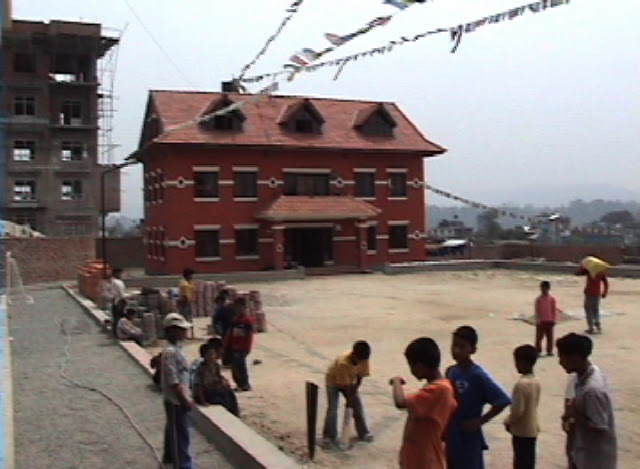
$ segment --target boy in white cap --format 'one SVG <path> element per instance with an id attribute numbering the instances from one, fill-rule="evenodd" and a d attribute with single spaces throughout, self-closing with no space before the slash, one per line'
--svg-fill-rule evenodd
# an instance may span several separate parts
<path id="1" fill-rule="evenodd" d="M 190 439 L 188 427 L 188 412 L 193 409 L 194 405 L 189 386 L 190 378 L 190 368 L 182 347 L 182 342 L 187 338 L 187 332 L 192 326 L 183 316 L 177 313 L 170 313 L 163 319 L 163 326 L 168 344 L 164 349 L 161 356 L 161 385 L 167 420 L 165 431 L 163 462 L 166 466 L 175 469 L 193 469 L 191 456 L 189 451 Z"/>

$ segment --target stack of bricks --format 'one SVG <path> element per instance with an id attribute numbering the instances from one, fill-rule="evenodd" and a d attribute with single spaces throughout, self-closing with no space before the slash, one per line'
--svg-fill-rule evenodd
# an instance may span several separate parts
<path id="1" fill-rule="evenodd" d="M 195 306 L 193 313 L 193 317 L 209 317 L 212 315 L 215 308 L 215 299 L 222 290 L 226 288 L 226 283 L 221 281 L 201 281 L 197 280 L 194 282 L 196 287 Z"/>
<path id="2" fill-rule="evenodd" d="M 236 298 L 244 298 L 247 303 L 248 314 L 255 318 L 257 325 L 257 332 L 266 332 L 266 317 L 263 308 L 260 292 L 256 290 L 250 291 L 242 291 L 221 281 L 196 281 L 196 295 L 194 313 L 194 317 L 211 317 L 215 308 L 215 298 L 225 289 L 228 293 L 230 302 L 234 302 Z"/>
<path id="3" fill-rule="evenodd" d="M 78 290 L 80 294 L 92 300 L 97 304 L 101 302 L 102 292 L 101 286 L 103 285 L 104 268 L 104 264 L 102 260 L 89 260 L 79 270 L 77 278 Z M 111 275 L 111 269 L 107 264 L 107 275 Z"/>

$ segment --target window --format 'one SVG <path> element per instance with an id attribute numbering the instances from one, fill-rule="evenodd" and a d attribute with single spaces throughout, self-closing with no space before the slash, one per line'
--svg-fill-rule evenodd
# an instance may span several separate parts
<path id="1" fill-rule="evenodd" d="M 329 195 L 329 174 L 301 173 L 285 173 L 285 182 L 284 195 L 316 195 L 318 196 Z"/>
<path id="2" fill-rule="evenodd" d="M 61 124 L 66 125 L 82 125 L 82 102 L 73 100 L 68 100 L 63 102 L 62 108 L 61 119 Z"/>
<path id="3" fill-rule="evenodd" d="M 195 198 L 219 198 L 219 184 L 218 182 L 219 176 L 217 171 L 199 171 L 194 173 L 195 189 Z"/>
<path id="4" fill-rule="evenodd" d="M 390 187 L 390 197 L 407 198 L 407 178 L 406 173 L 392 173 L 389 175 Z"/>
<path id="5" fill-rule="evenodd" d="M 86 148 L 84 143 L 79 141 L 63 141 L 61 144 L 61 150 L 60 155 L 62 161 L 81 161 L 86 155 Z"/>
<path id="6" fill-rule="evenodd" d="M 147 231 L 147 235 L 146 239 L 147 243 L 147 257 L 152 257 L 153 255 L 153 233 L 148 227 Z"/>
<path id="7" fill-rule="evenodd" d="M 15 72 L 22 73 L 33 73 L 36 71 L 35 62 L 35 54 L 20 53 L 14 54 L 14 60 L 13 64 Z"/>
<path id="8" fill-rule="evenodd" d="M 257 198 L 257 172 L 253 171 L 239 171 L 234 173 L 234 197 L 239 198 Z"/>
<path id="9" fill-rule="evenodd" d="M 61 234 L 66 237 L 83 236 L 89 233 L 88 229 L 87 224 L 83 223 L 73 222 L 60 222 L 61 226 Z"/>
<path id="10" fill-rule="evenodd" d="M 163 228 L 162 230 L 161 228 L 159 239 L 159 255 L 163 260 L 166 256 L 166 247 L 165 243 L 166 239 L 166 235 Z"/>
<path id="11" fill-rule="evenodd" d="M 14 99 L 14 115 L 19 116 L 35 116 L 35 98 L 32 96 L 15 96 Z"/>
<path id="12" fill-rule="evenodd" d="M 157 192 L 158 201 L 162 202 L 164 199 L 164 184 L 165 180 L 164 175 L 160 172 L 159 171 L 157 178 L 158 189 Z"/>
<path id="13" fill-rule="evenodd" d="M 36 201 L 36 182 L 32 180 L 16 180 L 14 183 L 14 201 Z"/>
<path id="14" fill-rule="evenodd" d="M 394 250 L 408 250 L 408 225 L 390 225 L 389 228 L 389 249 Z"/>
<path id="15" fill-rule="evenodd" d="M 63 181 L 61 187 L 61 200 L 78 200 L 82 199 L 82 181 L 76 180 L 71 180 L 69 181 Z"/>
<path id="16" fill-rule="evenodd" d="M 314 123 L 311 119 L 307 118 L 299 118 L 294 121 L 294 128 L 295 132 L 300 133 L 315 133 L 315 128 Z"/>
<path id="17" fill-rule="evenodd" d="M 235 229 L 235 236 L 236 256 L 240 257 L 243 256 L 258 256 L 258 229 L 250 228 L 246 229 Z"/>
<path id="18" fill-rule="evenodd" d="M 215 229 L 216 230 L 199 230 L 195 231 L 195 238 L 196 258 L 220 258 L 220 247 L 219 230 Z"/>
<path id="19" fill-rule="evenodd" d="M 367 229 L 367 250 L 369 251 L 373 251 L 373 252 L 377 251 L 377 231 L 376 226 L 369 226 Z"/>
<path id="20" fill-rule="evenodd" d="M 150 173 L 146 173 L 145 175 L 144 182 L 145 182 L 144 189 L 144 199 L 145 203 L 149 203 L 153 201 L 153 194 L 152 190 L 153 178 Z"/>
<path id="21" fill-rule="evenodd" d="M 355 172 L 355 196 L 365 198 L 375 198 L 375 172 Z"/>
<path id="22" fill-rule="evenodd" d="M 30 140 L 16 140 L 13 144 L 13 161 L 31 161 L 35 159 L 35 142 Z"/>
<path id="23" fill-rule="evenodd" d="M 26 226 L 30 227 L 33 230 L 37 230 L 36 225 L 36 218 L 35 213 L 18 213 L 14 215 L 14 222 L 19 225 Z"/>
<path id="24" fill-rule="evenodd" d="M 360 127 L 360 131 L 364 134 L 372 136 L 387 137 L 392 137 L 395 125 L 395 121 L 387 119 L 379 112 L 375 113 Z"/>
<path id="25" fill-rule="evenodd" d="M 284 126 L 289 132 L 311 134 L 318 134 L 322 133 L 322 126 L 325 122 L 322 116 L 309 100 L 304 100 L 304 102 L 295 103 L 287 107 L 285 111 L 285 116 L 278 123 Z"/>
<path id="26" fill-rule="evenodd" d="M 214 116 L 212 120 L 212 124 L 213 129 L 218 130 L 225 130 L 229 131 L 234 130 L 241 130 L 241 120 L 235 116 L 231 113 L 226 114 Z"/>

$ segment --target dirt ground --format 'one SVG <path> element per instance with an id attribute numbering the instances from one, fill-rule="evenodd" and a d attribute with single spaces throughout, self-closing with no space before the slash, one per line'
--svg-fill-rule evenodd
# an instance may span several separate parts
<path id="1" fill-rule="evenodd" d="M 258 335 L 251 359 L 260 359 L 262 364 L 249 366 L 254 392 L 239 395 L 243 419 L 260 433 L 300 461 L 306 461 L 305 381 L 310 380 L 320 385 L 318 435 L 323 422 L 326 402 L 323 386 L 324 373 L 330 361 L 358 339 L 367 339 L 372 346 L 372 376 L 364 381 L 361 390 L 371 430 L 377 439 L 372 443 L 360 443 L 347 452 L 317 450 L 316 457 L 309 467 L 334 468 L 394 468 L 406 415 L 392 406 L 389 377 L 399 374 L 406 378 L 408 391 L 421 386 L 410 374 L 403 355 L 406 344 L 418 336 L 430 336 L 437 341 L 443 353 L 443 369 L 452 363 L 449 350 L 451 332 L 460 325 L 471 324 L 479 331 L 480 341 L 476 361 L 483 366 L 509 391 L 517 378 L 511 355 L 514 347 L 533 341 L 533 326 L 513 319 L 514 315 L 530 315 L 540 280 L 549 280 L 561 308 L 582 318 L 582 278 L 550 274 L 498 271 L 469 272 L 438 272 L 396 276 L 376 274 L 317 278 L 284 282 L 236 285 L 242 289 L 257 289 L 261 291 L 269 325 L 268 333 Z M 640 280 L 612 279 L 610 297 L 603 301 L 603 335 L 595 337 L 593 361 L 607 374 L 613 389 L 619 446 L 619 468 L 632 468 L 640 454 L 640 409 L 637 396 L 640 391 L 640 380 L 631 367 L 637 360 L 632 353 L 640 320 L 637 310 L 640 293 Z M 542 384 L 542 397 L 539 410 L 542 430 L 538 443 L 539 468 L 565 468 L 564 437 L 559 422 L 567 377 L 555 358 L 539 359 L 536 372 Z M 501 426 L 506 411 L 483 429 L 491 449 L 485 453 L 488 468 L 511 468 L 510 437 Z M 556 337 L 572 331 L 582 332 L 586 326 L 581 319 L 564 321 L 556 327 Z M 197 344 L 189 346 L 189 355 L 197 356 Z"/>

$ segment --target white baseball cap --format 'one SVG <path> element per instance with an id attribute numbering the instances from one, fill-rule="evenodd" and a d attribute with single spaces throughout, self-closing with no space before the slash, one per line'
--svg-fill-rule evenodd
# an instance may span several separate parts
<path id="1" fill-rule="evenodd" d="M 187 321 L 183 316 L 178 313 L 171 313 L 167 314 L 163 320 L 163 328 L 178 327 L 184 329 L 190 329 L 193 325 Z"/>

